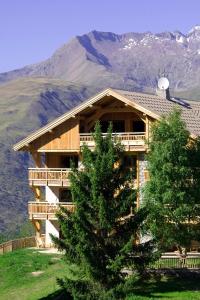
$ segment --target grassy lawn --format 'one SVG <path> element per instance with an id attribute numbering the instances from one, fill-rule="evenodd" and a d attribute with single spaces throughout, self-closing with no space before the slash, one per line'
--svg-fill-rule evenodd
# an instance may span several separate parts
<path id="1" fill-rule="evenodd" d="M 192 274 L 190 278 L 185 279 L 173 277 L 164 277 L 160 280 L 152 280 L 145 283 L 138 284 L 135 289 L 134 294 L 127 296 L 125 300 L 148 300 L 152 299 L 159 300 L 200 300 L 200 278 L 192 278 Z"/>
<path id="2" fill-rule="evenodd" d="M 0 256 L 0 300 L 6 300 L 10 299 L 17 300 L 34 300 L 43 299 L 56 300 L 59 293 L 59 287 L 56 283 L 56 278 L 65 276 L 68 271 L 67 267 L 63 260 L 61 255 L 55 254 L 43 254 L 33 249 L 24 249 L 5 254 Z M 134 293 L 129 292 L 125 300 L 148 300 L 152 299 L 161 300 L 200 300 L 200 278 L 193 278 L 192 274 L 186 279 L 182 279 L 174 277 L 163 277 L 156 280 L 151 280 L 141 283 L 136 283 L 133 287 Z M 40 275 L 34 276 L 31 272 L 44 271 Z M 62 299 L 68 300 L 64 295 Z"/>
<path id="3" fill-rule="evenodd" d="M 13 299 L 18 300 L 33 300 L 42 298 L 59 290 L 59 287 L 56 283 L 56 277 L 62 277 L 66 274 L 67 270 L 66 266 L 62 259 L 60 255 L 52 254 L 42 254 L 35 250 L 26 249 L 22 249 L 17 251 L 5 254 L 0 256 L 0 299 L 3 300 Z M 44 272 L 37 276 L 35 276 L 31 273 L 38 271 L 42 271 Z"/>

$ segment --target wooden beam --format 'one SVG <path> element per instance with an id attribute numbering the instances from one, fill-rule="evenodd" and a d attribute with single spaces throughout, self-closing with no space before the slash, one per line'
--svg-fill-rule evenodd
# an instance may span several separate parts
<path id="1" fill-rule="evenodd" d="M 39 168 L 42 167 L 41 154 L 36 151 L 31 151 L 31 154 L 33 159 L 35 163 L 35 166 Z"/>
<path id="2" fill-rule="evenodd" d="M 32 222 L 35 228 L 36 239 L 36 243 L 38 248 L 43 247 L 44 247 L 43 241 L 42 238 L 41 221 L 39 220 L 32 220 Z"/>
<path id="3" fill-rule="evenodd" d="M 39 220 L 34 220 L 33 223 L 34 226 L 37 234 L 41 234 L 41 221 Z"/>
<path id="4" fill-rule="evenodd" d="M 145 132 L 145 136 L 147 143 L 149 140 L 149 119 L 147 114 L 145 120 L 145 126 L 146 124 L 145 128 L 146 126 L 145 130 L 146 128 Z"/>
<path id="5" fill-rule="evenodd" d="M 39 187 L 35 186 L 32 186 L 32 190 L 33 190 L 35 196 L 35 200 L 36 202 L 40 202 L 42 199 L 41 200 L 42 196 L 41 198 L 42 193 L 41 192 L 41 187 L 37 186 Z"/>
<path id="6" fill-rule="evenodd" d="M 92 120 L 94 122 L 98 120 L 104 113 L 104 111 L 102 110 L 100 111 L 99 111 L 95 114 L 91 116 L 91 117 L 87 119 L 86 126 L 90 126 L 89 125 L 91 122 Z"/>

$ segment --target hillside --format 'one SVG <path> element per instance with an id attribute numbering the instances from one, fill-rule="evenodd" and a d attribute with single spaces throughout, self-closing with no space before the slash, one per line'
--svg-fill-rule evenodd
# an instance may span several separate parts
<path id="1" fill-rule="evenodd" d="M 0 220 L 0 233 L 9 228 L 9 231 L 13 231 L 26 217 L 27 213 L 27 201 L 31 200 L 33 196 L 28 186 L 27 177 L 27 169 L 31 164 L 30 157 L 24 152 L 17 153 L 12 150 L 13 144 L 31 132 L 39 128 L 68 110 L 72 107 L 76 105 L 95 92 L 94 89 L 70 85 L 63 81 L 43 78 L 29 78 L 27 79 L 19 79 L 0 86 L 0 167 L 0 209 L 1 213 Z"/>
<path id="2" fill-rule="evenodd" d="M 140 91 L 155 92 L 157 78 L 164 72 L 170 79 L 171 93 L 186 98 L 200 100 L 200 27 L 196 26 L 186 35 L 179 32 L 168 32 L 155 34 L 149 33 L 129 33 L 121 35 L 110 33 L 94 31 L 84 35 L 75 37 L 56 51 L 53 56 L 45 61 L 16 70 L 0 74 L 0 195 L 0 233 L 8 229 L 12 231 L 26 219 L 27 213 L 27 201 L 32 200 L 32 195 L 27 183 L 27 168 L 31 163 L 30 159 L 26 153 L 15 153 L 12 149 L 13 144 L 33 131 L 39 128 L 101 89 L 111 87 Z"/>

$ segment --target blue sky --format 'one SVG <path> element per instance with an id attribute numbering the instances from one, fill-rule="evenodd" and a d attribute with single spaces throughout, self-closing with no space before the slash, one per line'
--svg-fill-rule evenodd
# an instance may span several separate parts
<path id="1" fill-rule="evenodd" d="M 132 31 L 141 32 L 147 31 L 158 32 L 179 30 L 186 34 L 194 25 L 200 24 L 200 0 L 113 0 L 12 0 L 0 0 L 0 72 L 6 71 L 19 68 L 25 65 L 38 62 L 49 57 L 55 50 L 74 36 L 83 34 L 95 29 L 101 31 L 111 31 L 117 33 L 123 33 Z"/>

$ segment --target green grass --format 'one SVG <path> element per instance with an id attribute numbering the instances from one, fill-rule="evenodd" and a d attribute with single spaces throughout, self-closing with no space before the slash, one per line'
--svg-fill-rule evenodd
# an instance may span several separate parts
<path id="1" fill-rule="evenodd" d="M 160 280 L 152 280 L 142 284 L 138 284 L 134 292 L 134 294 L 127 296 L 126 300 L 153 300 L 151 299 L 160 300 L 200 300 L 200 279 L 191 277 L 186 279 L 181 278 L 177 278 L 173 276 L 174 277 L 164 277 Z"/>
<path id="2" fill-rule="evenodd" d="M 0 256 L 0 299 L 3 300 L 13 299 L 18 300 L 32 300 L 44 298 L 51 294 L 52 294 L 59 290 L 59 287 L 56 282 L 56 278 L 60 277 L 61 278 L 66 274 L 67 268 L 60 255 L 51 254 L 45 254 L 39 253 L 37 250 L 24 249 L 5 254 Z M 30 273 L 36 271 L 44 271 L 44 273 L 36 277 L 35 277 Z"/>
<path id="3" fill-rule="evenodd" d="M 18 300 L 55 300 L 61 292 L 59 287 L 56 282 L 56 278 L 62 278 L 69 272 L 69 268 L 63 260 L 61 255 L 40 253 L 34 249 L 22 249 L 20 250 L 5 254 L 0 256 L 0 299 L 3 300 L 13 299 Z M 126 300 L 148 300 L 152 299 L 161 300 L 200 300 L 200 277 L 194 277 L 192 272 L 187 274 L 187 278 L 178 278 L 174 276 L 163 277 L 159 276 L 156 278 L 143 282 L 138 282 L 131 286 L 131 289 L 127 293 Z M 35 271 L 42 271 L 45 272 L 36 277 L 31 274 Z M 63 299 L 68 300 L 64 295 L 59 300 Z"/>

